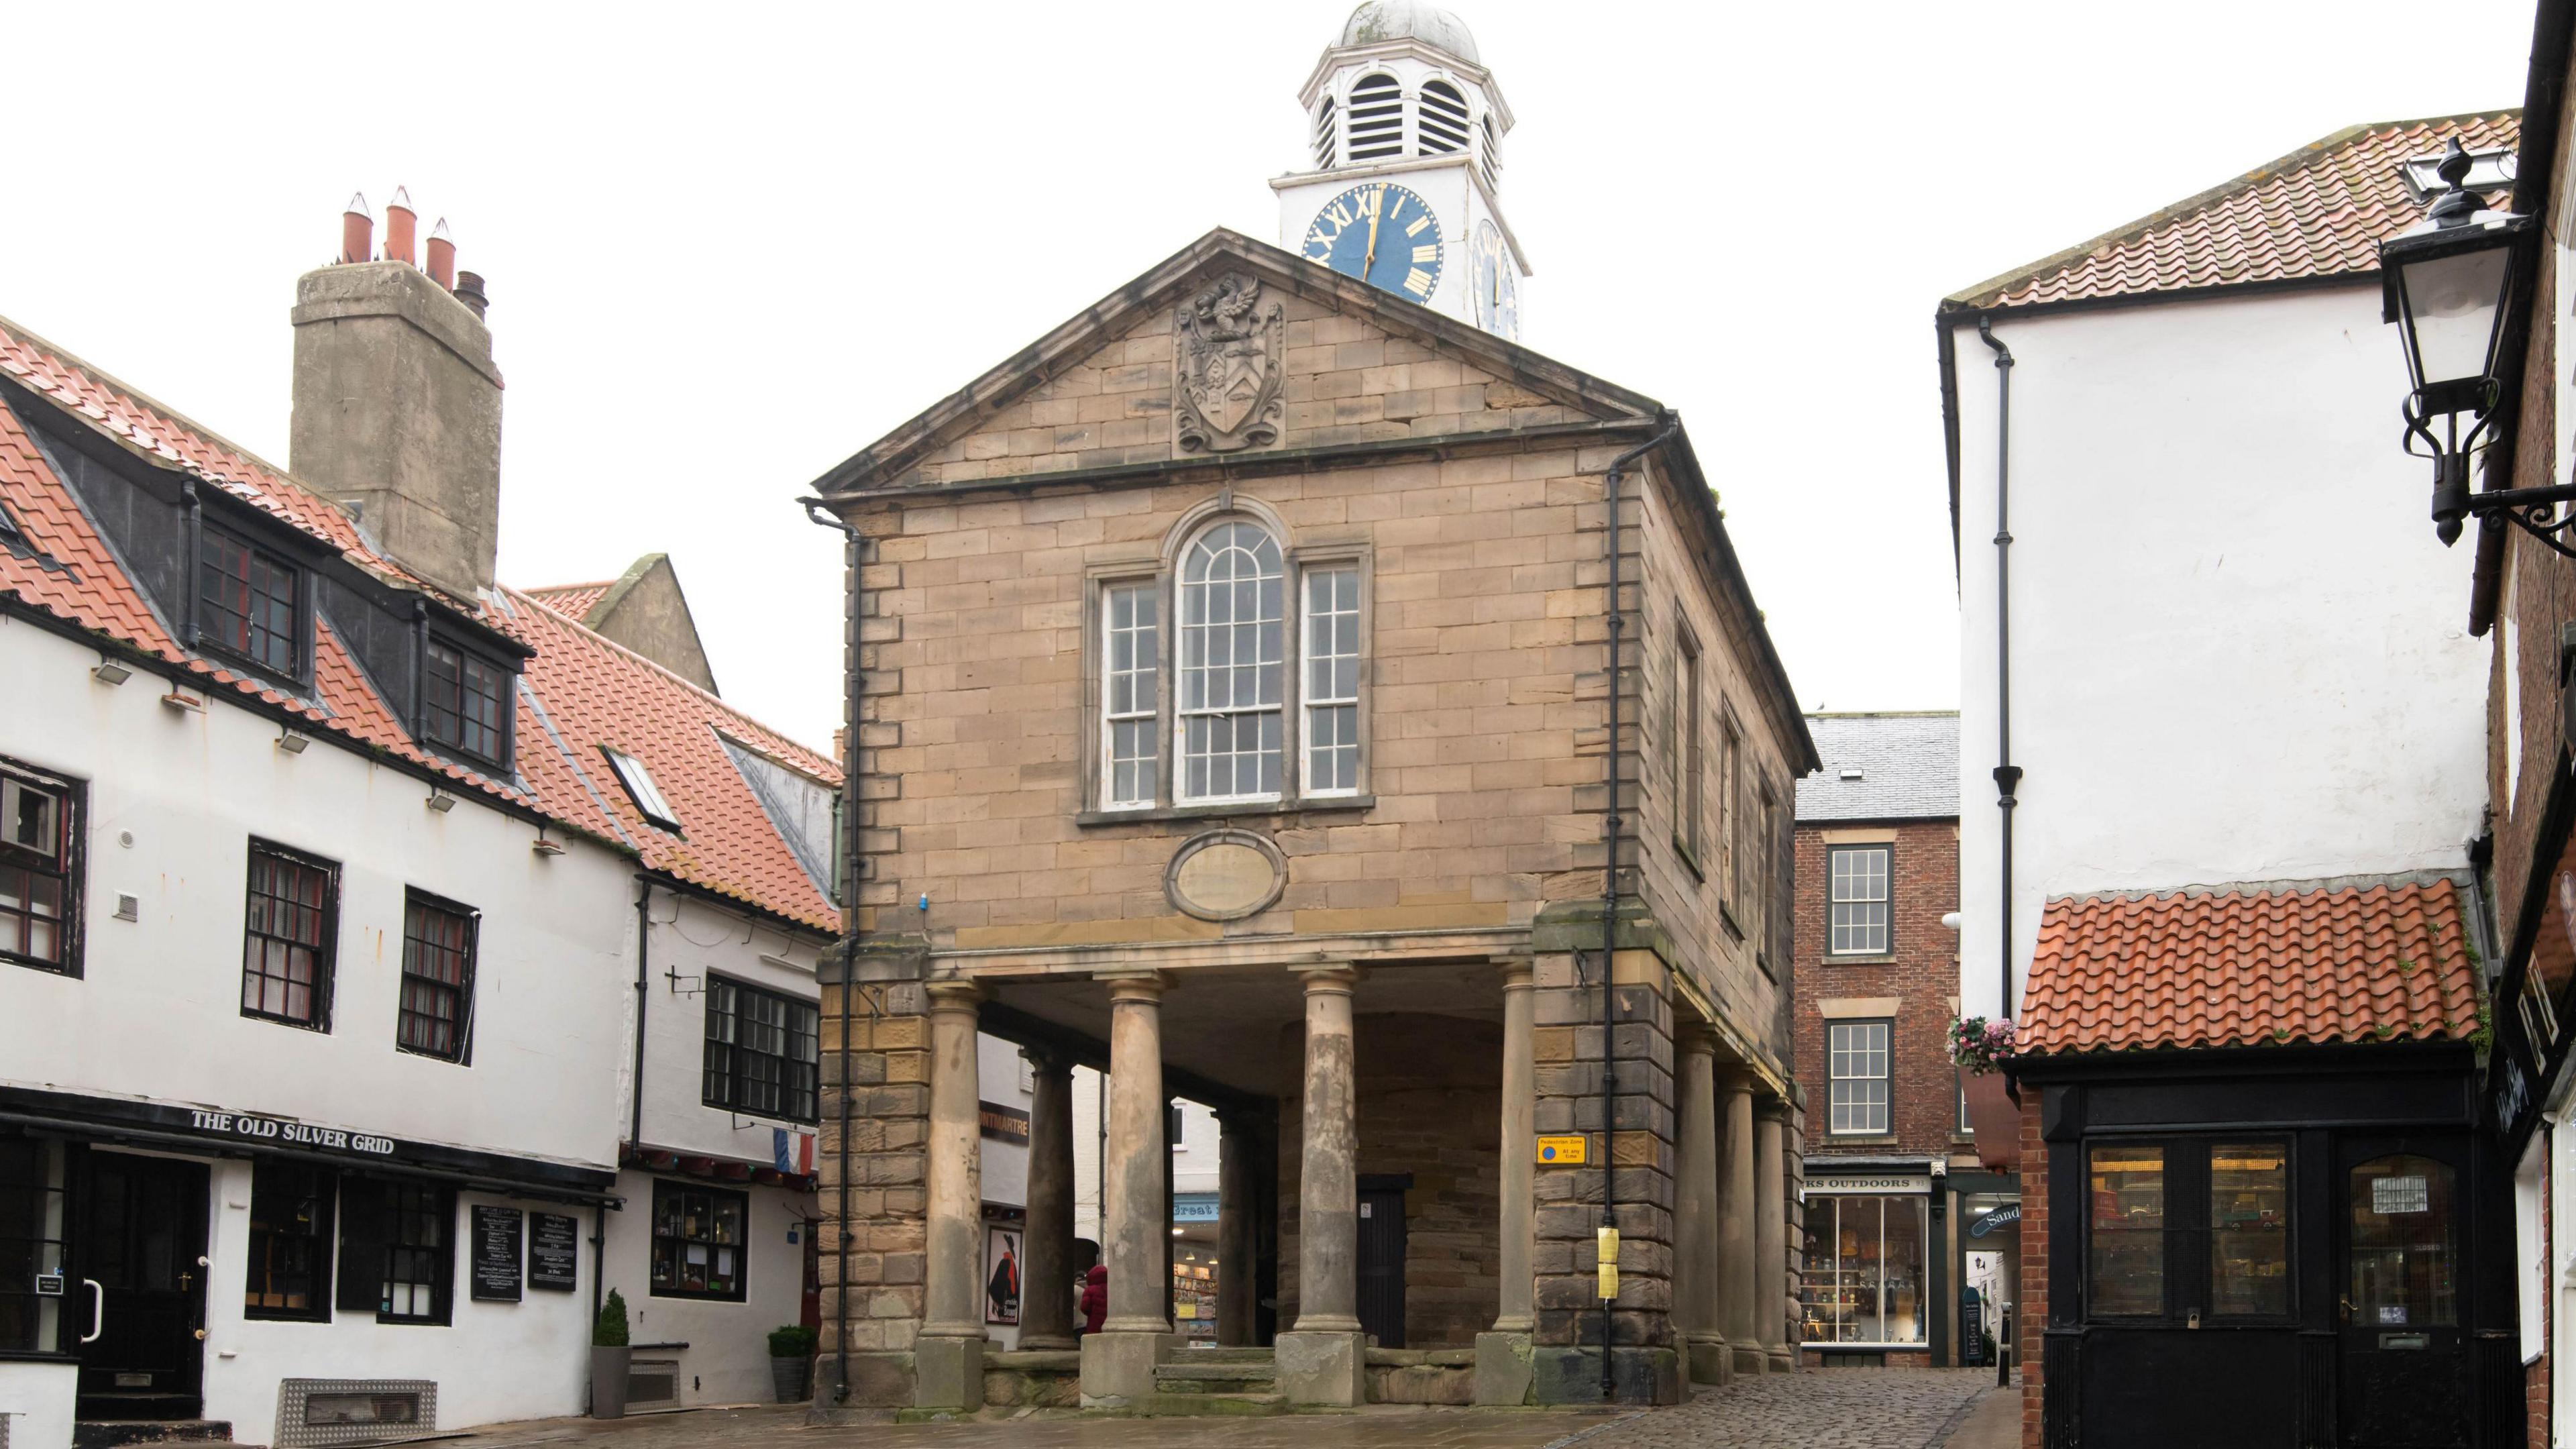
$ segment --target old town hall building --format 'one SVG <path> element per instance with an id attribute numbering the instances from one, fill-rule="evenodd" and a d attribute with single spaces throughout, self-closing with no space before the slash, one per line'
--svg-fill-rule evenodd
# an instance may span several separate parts
<path id="1" fill-rule="evenodd" d="M 847 961 L 823 964 L 824 1328 L 817 1411 L 1031 1402 L 1174 1411 L 1363 1402 L 1675 1401 L 1686 1383 L 1788 1368 L 1798 1122 L 1790 1054 L 1792 786 L 1815 754 L 1697 456 L 1670 408 L 1517 344 L 1523 263 L 1495 196 L 1510 111 L 1457 19 L 1407 2 L 1361 5 L 1305 87 L 1313 169 L 1280 180 L 1283 249 L 1220 228 L 1166 259 L 818 479 L 814 511 L 848 530 L 855 918 Z M 976 1031 L 1019 1042 L 1035 1066 L 1023 1319 L 1013 1352 L 988 1345 L 981 1312 Z M 1169 1309 L 1167 1102 L 1179 1095 L 1217 1108 L 1222 1134 L 1216 1349 L 1181 1348 Z M 1069 1068 L 1107 1070 L 1103 1327 L 1074 1335 Z"/>

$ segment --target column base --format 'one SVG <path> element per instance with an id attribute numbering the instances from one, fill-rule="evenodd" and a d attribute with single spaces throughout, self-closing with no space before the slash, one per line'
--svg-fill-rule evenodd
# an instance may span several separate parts
<path id="1" fill-rule="evenodd" d="M 1787 1346 L 1772 1346 L 1766 1351 L 1769 1362 L 1769 1373 L 1786 1373 L 1795 1372 L 1797 1365 L 1797 1350 Z"/>
<path id="2" fill-rule="evenodd" d="M 1031 1334 L 1024 1331 L 1018 1342 L 1017 1348 L 1024 1351 L 1074 1351 L 1079 1348 L 1080 1337 L 1070 1333 L 1058 1334 Z"/>
<path id="3" fill-rule="evenodd" d="M 1529 1402 L 1534 1378 L 1532 1335 L 1527 1332 L 1491 1331 L 1475 1335 L 1474 1403 L 1479 1406 L 1520 1406 Z"/>
<path id="4" fill-rule="evenodd" d="M 1156 1392 L 1154 1368 L 1167 1358 L 1179 1341 L 1177 1334 L 1163 1331 L 1105 1330 L 1085 1335 L 1080 1339 L 1080 1389 L 1083 1408 L 1123 1408 Z"/>
<path id="5" fill-rule="evenodd" d="M 1610 1402 L 1641 1405 L 1665 1405 L 1683 1402 L 1688 1396 L 1679 1352 L 1673 1348 L 1619 1347 L 1613 1352 Z M 1541 1405 L 1596 1405 L 1603 1402 L 1600 1348 L 1545 1346 L 1534 1349 L 1533 1401 Z"/>
<path id="6" fill-rule="evenodd" d="M 982 1337 L 923 1336 L 914 1341 L 915 1379 L 912 1407 L 970 1413 L 983 1407 L 983 1363 L 988 1340 Z"/>
<path id="7" fill-rule="evenodd" d="M 908 1352 L 874 1350 L 854 1351 L 847 1356 L 849 1391 L 840 1395 L 840 1355 L 827 1351 L 817 1355 L 807 1422 L 815 1426 L 884 1422 L 890 1410 L 912 1407 L 915 1401 L 914 1355 Z"/>
<path id="8" fill-rule="evenodd" d="M 1737 1376 L 1759 1376 L 1768 1371 L 1770 1362 L 1768 1350 L 1758 1345 L 1747 1344 L 1732 1347 L 1733 1371 Z"/>
<path id="9" fill-rule="evenodd" d="M 1722 1335 L 1701 1331 L 1685 1333 L 1680 1347 L 1685 1357 L 1685 1371 L 1691 1383 L 1723 1386 L 1730 1383 L 1736 1371 L 1734 1352 Z"/>
<path id="10" fill-rule="evenodd" d="M 1359 1332 L 1290 1331 L 1276 1335 L 1274 1353 L 1277 1388 L 1291 1405 L 1355 1408 L 1366 1401 L 1365 1362 L 1365 1337 Z"/>

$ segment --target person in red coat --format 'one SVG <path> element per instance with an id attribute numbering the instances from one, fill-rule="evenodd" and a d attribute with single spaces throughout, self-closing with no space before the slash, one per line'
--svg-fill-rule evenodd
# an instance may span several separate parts
<path id="1" fill-rule="evenodd" d="M 1084 1333 L 1096 1333 L 1102 1330 L 1107 1308 L 1107 1269 L 1105 1264 L 1096 1264 L 1086 1272 L 1080 1303 L 1084 1319 Z"/>

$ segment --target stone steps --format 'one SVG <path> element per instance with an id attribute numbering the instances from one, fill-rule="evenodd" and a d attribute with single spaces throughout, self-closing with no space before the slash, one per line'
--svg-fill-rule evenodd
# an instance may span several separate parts
<path id="1" fill-rule="evenodd" d="M 1286 1414 L 1289 1410 L 1284 1395 L 1274 1392 L 1164 1392 L 1142 1397 L 1131 1406 L 1131 1411 L 1141 1416 L 1262 1417 Z"/>
<path id="2" fill-rule="evenodd" d="M 1270 1363 L 1274 1361 L 1274 1351 L 1268 1348 L 1254 1347 L 1193 1347 L 1174 1350 L 1174 1361 L 1192 1363 Z"/>
<path id="3" fill-rule="evenodd" d="M 1156 1366 L 1154 1376 L 1158 1392 L 1169 1395 L 1216 1395 L 1269 1394 L 1276 1386 L 1276 1364 L 1265 1356 L 1207 1363 L 1200 1358 L 1201 1351 L 1189 1351 L 1183 1356 Z"/>

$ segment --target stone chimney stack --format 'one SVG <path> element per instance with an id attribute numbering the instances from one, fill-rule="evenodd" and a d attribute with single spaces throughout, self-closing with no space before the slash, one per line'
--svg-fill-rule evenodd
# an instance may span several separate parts
<path id="1" fill-rule="evenodd" d="M 387 247 L 377 260 L 366 260 L 356 201 L 343 227 L 342 260 L 300 277 L 292 320 L 296 332 L 289 470 L 355 515 L 370 537 L 403 565 L 435 585 L 468 598 L 494 583 L 503 379 L 494 364 L 480 277 L 454 274 L 454 250 L 441 228 L 429 247 L 440 276 L 457 276 L 457 293 L 411 262 L 413 209 L 400 191 L 388 211 Z"/>

